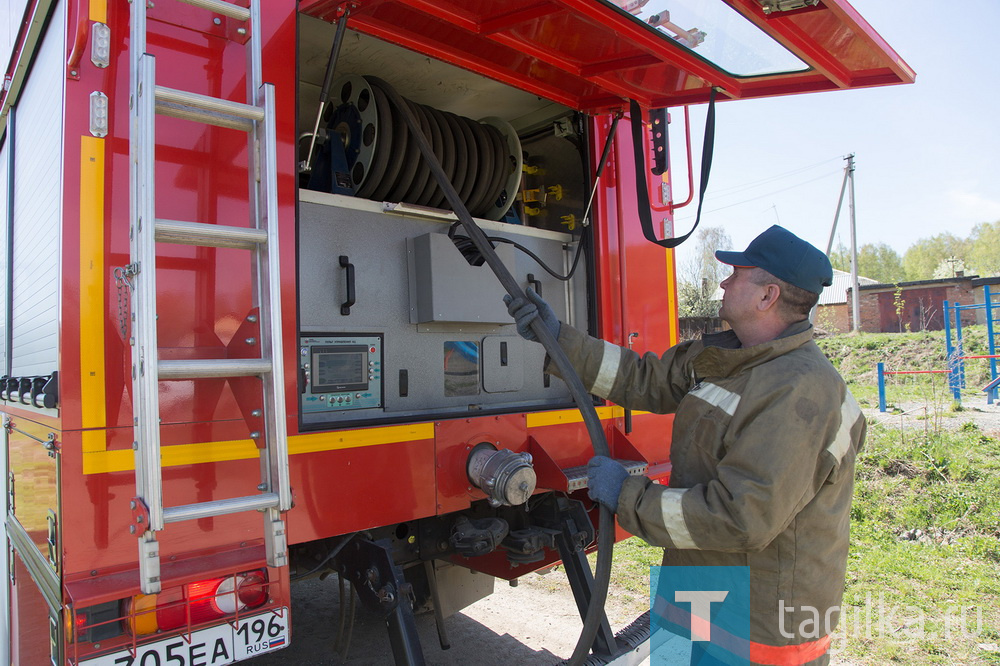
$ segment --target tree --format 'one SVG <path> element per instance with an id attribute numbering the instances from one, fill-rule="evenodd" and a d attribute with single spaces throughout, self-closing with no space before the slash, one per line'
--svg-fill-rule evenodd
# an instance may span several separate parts
<path id="1" fill-rule="evenodd" d="M 858 271 L 859 275 L 873 279 L 885 284 L 896 283 L 906 280 L 906 275 L 902 259 L 896 251 L 883 242 L 876 244 L 866 244 L 861 247 L 858 254 Z"/>
<path id="2" fill-rule="evenodd" d="M 935 271 L 942 261 L 951 259 L 964 260 L 968 253 L 969 241 L 960 238 L 948 232 L 944 232 L 930 238 L 918 240 L 906 252 L 903 258 L 903 265 L 907 280 L 920 280 L 931 279 Z"/>
<path id="3" fill-rule="evenodd" d="M 966 258 L 970 273 L 985 277 L 1000 275 L 1000 220 L 992 223 L 979 223 L 973 229 L 969 239 L 970 247 L 969 252 Z"/>
<path id="4" fill-rule="evenodd" d="M 851 268 L 850 264 L 851 260 L 849 249 L 840 242 L 836 248 L 832 250 L 829 256 L 832 266 L 835 269 L 846 272 L 850 272 Z"/>
<path id="5" fill-rule="evenodd" d="M 897 283 L 906 280 L 906 273 L 903 267 L 903 261 L 899 254 L 885 243 L 863 244 L 858 252 L 858 272 L 859 276 L 873 279 L 886 284 Z M 834 268 L 841 271 L 850 272 L 850 251 L 841 244 L 830 255 L 831 262 Z"/>
<path id="6" fill-rule="evenodd" d="M 971 274 L 968 269 L 964 260 L 955 258 L 943 259 L 934 272 L 933 279 L 945 279 L 954 277 L 960 275 L 967 275 Z"/>
<path id="7" fill-rule="evenodd" d="M 715 250 L 728 250 L 732 248 L 732 240 L 722 227 L 702 227 L 695 236 L 696 243 L 694 251 L 680 267 L 678 296 L 679 304 L 679 316 L 684 317 L 715 317 L 718 312 L 719 302 L 712 299 L 719 284 L 729 272 L 729 268 L 717 260 L 714 255 Z"/>

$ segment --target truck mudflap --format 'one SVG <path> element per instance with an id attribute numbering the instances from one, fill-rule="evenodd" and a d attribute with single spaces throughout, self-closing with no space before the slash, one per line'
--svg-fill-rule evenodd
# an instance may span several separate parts
<path id="1" fill-rule="evenodd" d="M 149 666 L 169 664 L 173 666 L 220 666 L 251 658 L 286 647 L 289 643 L 290 614 L 289 608 L 285 607 L 196 630 L 132 648 L 126 647 L 115 652 L 79 662 L 79 666 Z"/>

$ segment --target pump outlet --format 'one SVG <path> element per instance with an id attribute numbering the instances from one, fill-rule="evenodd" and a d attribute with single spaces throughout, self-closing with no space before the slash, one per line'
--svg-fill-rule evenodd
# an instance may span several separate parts
<path id="1" fill-rule="evenodd" d="M 497 507 L 502 505 L 513 506 L 524 504 L 532 494 L 536 486 L 536 475 L 532 465 L 532 459 L 529 453 L 516 453 L 507 449 L 498 449 L 490 442 L 481 442 L 472 449 L 467 460 L 467 473 L 472 484 L 485 492 L 492 506 Z"/>

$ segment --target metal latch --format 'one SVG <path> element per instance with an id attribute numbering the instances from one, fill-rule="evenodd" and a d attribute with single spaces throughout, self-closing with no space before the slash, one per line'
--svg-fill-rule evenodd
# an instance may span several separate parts
<path id="1" fill-rule="evenodd" d="M 57 518 L 55 512 L 51 509 L 49 509 L 46 516 L 47 526 L 47 547 L 50 564 L 55 572 L 59 574 L 58 541 Z"/>

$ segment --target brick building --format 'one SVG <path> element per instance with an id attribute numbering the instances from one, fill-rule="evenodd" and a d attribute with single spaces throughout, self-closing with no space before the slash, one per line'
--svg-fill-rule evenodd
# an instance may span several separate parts
<path id="1" fill-rule="evenodd" d="M 832 334 L 845 333 L 851 331 L 850 292 L 852 282 L 850 273 L 834 269 L 833 284 L 823 290 L 817 305 L 814 321 L 816 327 Z M 878 281 L 859 275 L 859 284 L 863 287 L 867 285 L 876 285 Z"/>
<path id="2" fill-rule="evenodd" d="M 933 330 L 940 330 L 944 328 L 943 301 L 969 305 L 976 303 L 976 292 L 982 289 L 973 283 L 979 276 L 958 276 L 949 278 L 906 282 L 895 284 L 870 284 L 860 286 L 860 329 L 865 332 L 895 332 Z M 977 324 L 976 311 L 963 311 L 962 316 L 962 325 Z M 851 299 L 851 288 L 847 289 L 847 300 Z"/>

